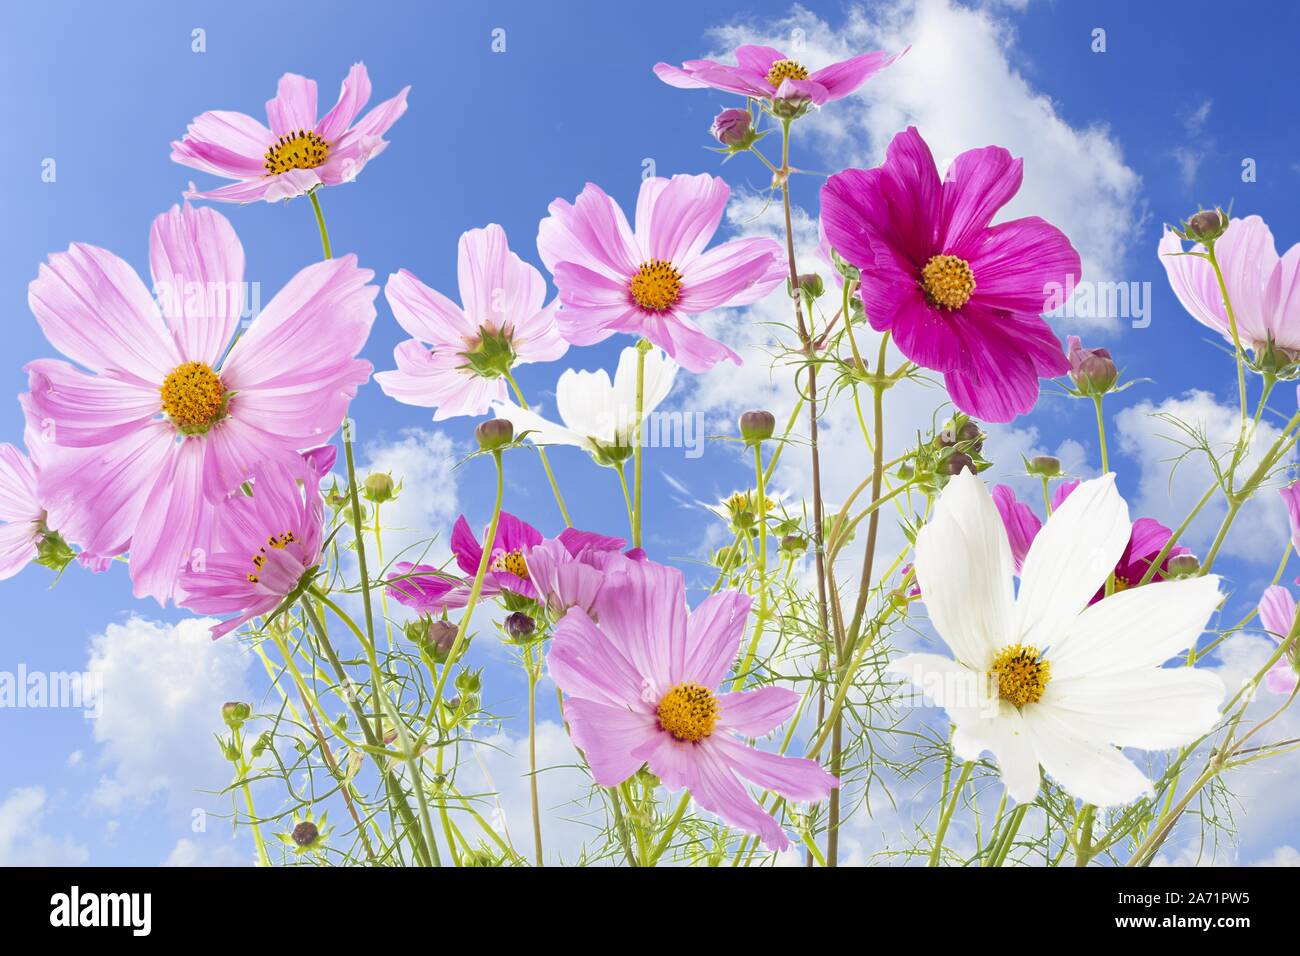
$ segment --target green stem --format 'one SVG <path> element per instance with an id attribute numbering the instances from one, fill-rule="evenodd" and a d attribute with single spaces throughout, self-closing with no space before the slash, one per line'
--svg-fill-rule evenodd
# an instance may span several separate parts
<path id="1" fill-rule="evenodd" d="M 642 542 L 643 516 L 643 426 L 645 355 L 651 346 L 648 340 L 642 339 L 637 345 L 636 410 L 636 423 L 634 453 L 634 487 L 635 499 L 633 531 L 633 547 L 640 547 Z"/>
<path id="2" fill-rule="evenodd" d="M 755 463 L 758 522 L 757 526 L 759 539 L 757 564 L 759 595 L 759 605 L 758 616 L 751 639 L 732 683 L 732 691 L 738 689 L 748 674 L 761 640 L 767 617 L 767 586 L 766 582 L 767 554 L 767 540 L 765 479 L 760 442 L 755 442 L 753 446 Z"/>
<path id="3" fill-rule="evenodd" d="M 536 689 L 539 677 L 538 670 L 533 661 L 532 647 L 525 649 L 528 678 L 529 766 L 530 794 L 536 863 L 538 867 L 544 866 L 537 772 L 536 729 Z"/>
<path id="4" fill-rule="evenodd" d="M 1207 243 L 1206 256 L 1213 267 L 1228 318 L 1235 354 L 1239 389 L 1242 431 L 1244 435 L 1247 419 L 1247 400 L 1244 369 L 1244 356 L 1235 315 L 1221 270 L 1214 249 L 1214 243 Z"/>
<path id="5" fill-rule="evenodd" d="M 1103 407 L 1103 396 L 1097 394 L 1093 399 L 1096 413 L 1100 452 L 1102 475 L 1110 472 Z"/>
<path id="6" fill-rule="evenodd" d="M 962 791 L 975 766 L 975 761 L 968 761 L 963 764 L 961 772 L 955 785 L 952 789 L 952 796 L 941 816 L 934 840 L 934 844 L 929 859 L 928 865 L 935 868 L 939 865 L 942 846 L 953 814 L 961 796 Z"/>
<path id="7" fill-rule="evenodd" d="M 330 260 L 332 257 L 331 246 L 327 230 L 320 205 L 316 193 L 316 189 L 308 193 L 315 215 L 321 239 L 324 260 Z"/>

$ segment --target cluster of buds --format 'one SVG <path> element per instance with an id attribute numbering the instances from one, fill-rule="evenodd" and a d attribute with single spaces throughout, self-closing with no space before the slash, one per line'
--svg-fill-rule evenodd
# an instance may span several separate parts
<path id="1" fill-rule="evenodd" d="M 957 413 L 928 441 L 922 443 L 907 463 L 900 467 L 898 474 L 901 479 L 914 481 L 923 491 L 932 492 L 943 488 L 950 478 L 966 470 L 977 475 L 993 464 L 982 457 L 985 436 L 978 423 L 962 413 Z"/>

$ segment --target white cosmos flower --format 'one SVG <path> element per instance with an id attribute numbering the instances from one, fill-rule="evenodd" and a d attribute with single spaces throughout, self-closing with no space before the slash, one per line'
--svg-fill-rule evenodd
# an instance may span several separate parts
<path id="1" fill-rule="evenodd" d="M 604 369 L 593 372 L 568 369 L 559 378 L 556 388 L 556 406 L 562 425 L 554 423 L 533 412 L 509 402 L 493 403 L 494 415 L 511 421 L 516 433 L 530 431 L 529 439 L 538 445 L 561 444 L 583 448 L 603 463 L 624 460 L 631 453 L 636 422 L 637 348 L 629 347 L 622 350 L 613 383 Z M 642 411 L 646 416 L 666 398 L 673 384 L 678 366 L 659 349 L 653 347 L 645 354 Z"/>
<path id="2" fill-rule="evenodd" d="M 1116 490 L 1113 474 L 1083 483 L 1053 514 L 1035 539 L 1024 562 L 1018 594 L 1007 536 L 989 492 L 978 478 L 965 471 L 952 480 L 941 495 L 933 519 L 917 534 L 915 568 L 930 620 L 955 657 L 915 653 L 890 664 L 890 671 L 910 678 L 956 724 L 951 746 L 961 760 L 974 760 L 987 750 L 995 757 L 1010 796 L 1018 802 L 1033 801 L 1040 784 L 1040 765 L 1071 795 L 1098 806 L 1121 805 L 1151 791 L 1148 779 L 1118 748 L 1168 749 L 1193 741 L 1216 725 L 1225 688 L 1217 675 L 1189 667 L 1160 666 L 1195 642 L 1220 601 L 1217 576 L 1153 583 L 1117 593 L 1089 606 L 1128 541 L 1131 527 L 1127 505 Z"/>

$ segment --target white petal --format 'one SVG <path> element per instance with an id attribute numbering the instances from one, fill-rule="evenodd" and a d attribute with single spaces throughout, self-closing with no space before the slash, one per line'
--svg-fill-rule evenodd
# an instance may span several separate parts
<path id="1" fill-rule="evenodd" d="M 1219 705 L 1226 691 L 1223 681 L 1214 673 L 1201 669 L 1180 667 L 1167 669 L 1149 668 L 1098 677 L 1086 676 L 1060 681 L 1053 679 L 1035 708 L 1048 707 L 1076 733 L 1091 742 L 1155 750 L 1179 747 L 1195 740 L 1212 729 L 1220 718 Z"/>
<path id="2" fill-rule="evenodd" d="M 662 350 L 655 348 L 646 351 L 642 395 L 642 412 L 647 415 L 665 399 L 672 388 L 678 367 Z M 630 429 L 635 426 L 637 365 L 639 350 L 635 347 L 627 347 L 621 352 L 612 387 L 612 405 L 623 410 L 623 428 Z"/>
<path id="3" fill-rule="evenodd" d="M 1044 525 L 1035 538 L 1024 561 L 1016 607 L 1018 625 L 1015 640 L 1042 649 L 1060 639 L 1071 620 L 1088 604 L 1113 570 L 1131 534 L 1128 507 L 1115 488 L 1113 473 L 1080 484 Z"/>
<path id="4" fill-rule="evenodd" d="M 1004 704 L 997 717 L 958 724 L 953 734 L 952 743 L 955 754 L 963 760 L 976 760 L 985 750 L 992 753 L 998 765 L 1003 783 L 1012 799 L 1019 803 L 1030 803 L 1037 794 L 1040 783 L 1039 761 L 1021 715 L 1012 705 Z"/>
<path id="5" fill-rule="evenodd" d="M 593 372 L 568 369 L 559 378 L 556 388 L 557 411 L 561 419 L 570 430 L 581 435 L 590 437 L 607 444 L 613 443 L 614 412 L 616 404 L 608 375 L 603 369 Z"/>
<path id="6" fill-rule="evenodd" d="M 977 720 L 996 712 L 996 700 L 990 700 L 986 676 L 950 658 L 932 654 L 912 654 L 891 662 L 886 667 L 887 672 L 909 679 L 931 702 L 945 710 L 954 723 Z"/>
<path id="7" fill-rule="evenodd" d="M 1024 710 L 1024 725 L 1028 730 L 1039 761 L 1047 772 L 1071 795 L 1099 807 L 1116 806 L 1126 804 L 1151 791 L 1150 783 L 1143 773 L 1116 747 L 1089 742 L 1072 733 L 1067 725 L 1049 709 L 1031 705 Z"/>
<path id="8" fill-rule="evenodd" d="M 1195 643 L 1221 599 L 1216 575 L 1190 579 L 1153 583 L 1114 594 L 1087 608 L 1071 622 L 1060 639 L 1048 651 L 1053 680 L 1124 672 L 1144 667 L 1156 668 Z"/>
<path id="9" fill-rule="evenodd" d="M 951 480 L 939 498 L 934 517 L 917 535 L 915 566 L 923 600 L 935 628 L 960 661 L 981 672 L 987 671 L 996 647 L 1003 644 L 1012 627 L 1012 560 L 1005 529 L 992 499 L 983 482 L 965 470 Z"/>
<path id="10" fill-rule="evenodd" d="M 495 417 L 509 420 L 513 426 L 516 436 L 526 431 L 530 432 L 528 439 L 538 445 L 560 444 L 581 447 L 591 450 L 590 443 L 583 437 L 561 426 L 548 421 L 530 410 L 525 410 L 509 402 L 493 403 L 491 407 Z"/>

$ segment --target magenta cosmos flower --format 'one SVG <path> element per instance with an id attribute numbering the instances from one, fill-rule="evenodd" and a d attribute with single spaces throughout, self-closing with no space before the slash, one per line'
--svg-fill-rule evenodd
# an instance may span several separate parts
<path id="1" fill-rule="evenodd" d="M 560 616 L 575 606 L 590 614 L 594 613 L 595 602 L 604 588 L 617 580 L 626 562 L 645 559 L 644 552 L 638 548 L 624 553 L 625 539 L 605 536 L 568 527 L 556 538 L 547 540 L 523 553 L 529 578 L 539 594 L 539 599 L 553 615 Z"/>
<path id="2" fill-rule="evenodd" d="M 737 63 L 733 66 L 706 60 L 685 61 L 680 68 L 663 62 L 654 65 L 654 73 L 665 83 L 680 88 L 711 88 L 764 100 L 801 100 L 820 106 L 851 94 L 872 76 L 891 64 L 907 51 L 891 56 L 883 52 L 871 52 L 812 71 L 798 61 L 769 46 L 744 45 L 734 51 Z"/>
<path id="3" fill-rule="evenodd" d="M 172 143 L 172 159 L 180 164 L 239 182 L 207 192 L 188 192 L 186 197 L 245 203 L 258 200 L 275 201 L 301 196 L 322 185 L 334 185 L 354 179 L 368 161 L 388 147 L 383 135 L 406 110 L 407 86 L 397 96 L 376 106 L 353 125 L 354 120 L 371 97 L 371 86 L 365 66 L 357 62 L 344 79 L 337 104 L 323 117 L 317 118 L 317 82 L 289 72 L 280 78 L 276 97 L 266 103 L 269 128 L 247 114 L 231 111 L 210 111 L 192 120 L 183 139 Z"/>
<path id="4" fill-rule="evenodd" d="M 177 576 L 192 554 L 209 551 L 212 506 L 249 477 L 253 464 L 265 460 L 296 468 L 300 449 L 321 444 L 337 429 L 358 386 L 368 380 L 370 364 L 355 358 L 365 342 L 375 315 L 372 272 L 358 268 L 353 255 L 303 268 L 268 304 L 237 339 L 244 296 L 242 247 L 230 223 L 215 211 L 186 206 L 158 216 L 150 233 L 150 264 L 159 302 L 125 262 L 106 250 L 79 243 L 51 256 L 29 287 L 29 304 L 49 342 L 75 363 L 50 358 L 28 364 L 30 391 L 24 398 L 29 414 L 51 438 L 39 471 L 39 491 L 48 508 L 59 511 L 63 532 L 96 555 L 115 556 L 128 550 L 136 596 L 152 596 L 163 603 L 174 596 Z"/>
<path id="5" fill-rule="evenodd" d="M 1063 233 L 1040 218 L 1028 217 L 990 226 L 991 218 L 1020 189 L 1023 162 L 997 146 L 971 150 L 958 156 L 941 182 L 930 150 L 914 127 L 892 140 L 884 165 L 870 170 L 852 169 L 833 175 L 822 188 L 822 216 L 827 236 L 837 253 L 861 271 L 861 296 L 872 328 L 891 332 L 898 349 L 915 364 L 943 373 L 948 391 L 957 408 L 982 420 L 1004 422 L 1030 410 L 1038 397 L 1039 378 L 1063 375 L 1071 368 L 1054 333 L 1042 318 L 1053 289 L 1063 289 L 1080 275 L 1080 257 Z"/>
<path id="6" fill-rule="evenodd" d="M 376 380 L 387 395 L 406 404 L 435 408 L 434 420 L 485 413 L 492 403 L 507 400 L 506 374 L 513 365 L 558 359 L 569 347 L 556 326 L 557 301 L 545 306 L 546 285 L 541 273 L 509 250 L 505 231 L 496 223 L 463 233 L 458 245 L 458 277 L 462 306 L 456 305 L 405 270 L 390 276 L 384 292 L 399 324 L 413 337 L 395 347 L 396 370 L 376 373 Z"/>
<path id="7" fill-rule="evenodd" d="M 743 779 L 792 800 L 815 801 L 825 798 L 838 781 L 812 760 L 780 756 L 755 749 L 743 739 L 766 735 L 794 713 L 801 695 L 777 686 L 723 694 L 718 689 L 737 654 L 752 599 L 736 590 L 714 594 L 688 613 L 682 572 L 647 561 L 628 561 L 621 580 L 604 588 L 595 603 L 597 622 L 575 606 L 558 623 L 547 659 L 549 674 L 564 693 L 563 712 L 575 744 L 582 749 L 597 784 L 616 787 L 646 764 L 669 790 L 688 789 L 695 802 L 729 824 L 760 836 L 769 849 L 784 850 L 790 842 L 777 821 L 751 798 Z"/>
<path id="8" fill-rule="evenodd" d="M 1258 606 L 1259 619 L 1271 638 L 1280 643 L 1289 636 L 1296 620 L 1297 605 L 1289 591 L 1285 587 L 1271 586 L 1264 591 Z M 1265 674 L 1265 684 L 1271 692 L 1287 695 L 1293 693 L 1300 678 L 1300 654 L 1293 645 L 1290 651 L 1282 656 Z"/>
<path id="9" fill-rule="evenodd" d="M 213 639 L 219 638 L 254 617 L 270 613 L 296 592 L 320 561 L 322 548 L 323 500 L 318 487 L 323 473 L 304 457 L 291 469 L 277 462 L 257 464 L 252 471 L 251 494 L 237 493 L 227 496 L 214 510 L 211 546 L 202 563 L 194 562 L 180 576 L 182 595 L 178 603 L 199 614 L 234 615 L 210 628 Z"/>
<path id="10" fill-rule="evenodd" d="M 1280 258 L 1270 229 L 1258 215 L 1232 220 L 1214 247 L 1234 313 L 1240 343 L 1254 352 L 1258 362 L 1276 349 L 1286 354 L 1276 357 L 1279 367 L 1300 361 L 1300 244 L 1294 245 Z M 1198 321 L 1232 341 L 1231 327 L 1214 268 L 1202 255 L 1185 254 L 1183 241 L 1166 227 L 1159 245 L 1159 254 L 1172 287 L 1181 304 Z M 1205 253 L 1202 244 L 1192 245 L 1191 253 Z"/>
<path id="11" fill-rule="evenodd" d="M 1123 591 L 1137 585 L 1173 535 L 1169 529 L 1154 519 L 1144 517 L 1134 521 L 1129 539 L 1114 568 L 1115 591 Z M 1043 523 L 1029 506 L 1017 500 L 1014 491 L 1006 485 L 997 485 L 992 492 L 992 497 L 1006 529 L 1015 572 L 1019 574 L 1026 556 Z M 1166 580 L 1169 561 L 1175 557 L 1191 554 L 1190 550 L 1180 545 L 1174 545 L 1152 578 L 1152 582 Z M 1077 479 L 1058 484 L 1053 496 L 1052 509 L 1056 511 L 1080 484 Z M 1104 587 L 1092 598 L 1093 604 L 1105 596 Z"/>
<path id="12" fill-rule="evenodd" d="M 640 189 L 633 232 L 619 206 L 598 187 L 589 182 L 573 204 L 557 198 L 539 227 L 538 250 L 547 268 L 553 273 L 562 307 L 558 317 L 560 332 L 570 343 L 587 346 L 620 331 L 645 337 L 690 371 L 703 373 L 724 359 L 742 364 L 735 352 L 705 334 L 690 317 L 717 307 L 746 305 L 762 299 L 786 277 L 781 247 L 771 238 L 741 238 L 704 251 L 720 222 L 730 191 L 721 178 L 703 174 L 644 179 Z"/>

